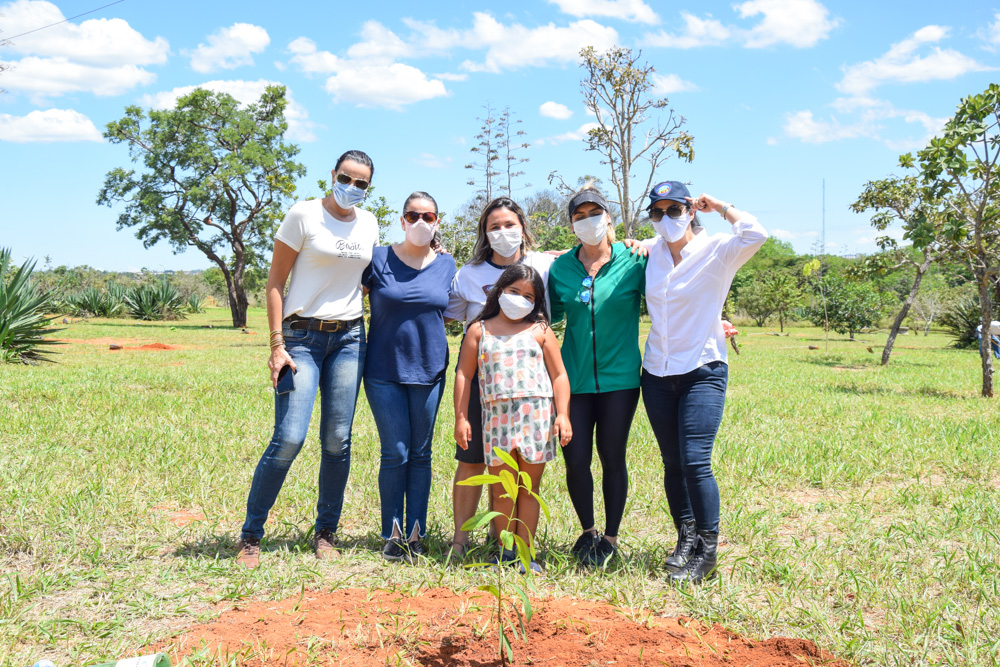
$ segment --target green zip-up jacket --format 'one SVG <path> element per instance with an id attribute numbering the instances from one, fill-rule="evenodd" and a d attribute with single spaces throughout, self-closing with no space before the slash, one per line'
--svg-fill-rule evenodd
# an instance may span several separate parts
<path id="1" fill-rule="evenodd" d="M 579 246 L 557 258 L 550 267 L 548 285 L 553 323 L 566 318 L 566 330 L 561 350 L 573 394 L 596 393 L 638 388 L 640 384 L 641 358 L 638 342 L 640 299 L 645 289 L 645 270 L 647 258 L 632 254 L 622 243 L 614 243 L 611 259 L 597 272 L 591 287 L 586 287 L 584 282 L 588 275 L 578 257 Z"/>

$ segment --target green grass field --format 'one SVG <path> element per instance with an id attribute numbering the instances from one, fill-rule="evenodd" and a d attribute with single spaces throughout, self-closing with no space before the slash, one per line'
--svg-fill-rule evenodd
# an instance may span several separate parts
<path id="1" fill-rule="evenodd" d="M 662 465 L 642 407 L 633 425 L 629 456 L 631 493 L 620 538 L 625 559 L 608 573 L 579 572 L 564 556 L 580 530 L 565 490 L 561 459 L 550 465 L 542 488 L 554 516 L 538 530 L 547 573 L 535 582 L 540 594 L 601 599 L 645 613 L 695 616 L 757 639 L 781 635 L 809 638 L 836 655 L 867 665 L 1000 664 L 1000 403 L 979 398 L 980 372 L 976 353 L 951 349 L 945 336 L 901 336 L 890 367 L 877 365 L 884 335 L 861 335 L 862 343 L 834 337 L 827 352 L 821 330 L 803 327 L 782 338 L 742 326 L 742 355 L 732 357 L 726 416 L 716 446 L 715 465 L 723 496 L 722 577 L 695 591 L 667 587 L 660 565 L 674 540 L 662 493 Z M 362 395 L 355 420 L 352 472 L 341 530 L 348 545 L 342 560 L 318 563 L 310 549 L 319 446 L 313 429 L 268 522 L 260 570 L 248 572 L 234 566 L 234 547 L 254 466 L 270 435 L 274 405 L 266 371 L 267 333 L 263 310 L 251 311 L 251 336 L 228 328 L 229 311 L 213 309 L 174 324 L 95 319 L 73 323 L 57 336 L 76 341 L 117 339 L 129 346 L 155 342 L 184 347 L 172 351 L 108 350 L 107 344 L 76 342 L 61 347 L 57 365 L 0 366 L 0 666 L 23 667 L 45 656 L 61 664 L 83 664 L 118 657 L 217 613 L 216 603 L 246 598 L 277 599 L 299 594 L 302 588 L 416 588 L 442 585 L 462 590 L 477 582 L 476 574 L 444 566 L 440 559 L 451 530 L 452 416 L 450 387 L 438 419 L 430 516 L 431 563 L 414 569 L 384 563 L 379 555 L 376 431 Z M 201 515 L 205 519 L 178 527 L 178 513 Z"/>

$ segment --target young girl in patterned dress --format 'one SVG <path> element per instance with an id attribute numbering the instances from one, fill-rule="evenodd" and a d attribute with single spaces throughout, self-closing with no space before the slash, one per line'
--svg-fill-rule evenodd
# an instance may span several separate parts
<path id="1" fill-rule="evenodd" d="M 472 435 L 467 412 L 471 379 L 478 368 L 483 409 L 482 414 L 485 457 L 492 475 L 509 468 L 494 452 L 495 447 L 512 455 L 520 470 L 530 477 L 533 491 L 538 493 L 545 464 L 555 458 L 557 444 L 565 446 L 572 437 L 569 415 L 570 386 L 557 341 L 544 315 L 545 294 L 543 280 L 533 268 L 524 264 L 515 264 L 506 269 L 491 289 L 482 311 L 469 326 L 460 353 L 454 391 L 456 421 L 455 438 L 460 447 L 467 449 Z M 530 545 L 540 516 L 538 502 L 530 493 L 518 493 L 516 508 L 498 484 L 491 487 L 493 509 L 503 515 L 494 520 L 494 531 L 510 530 Z M 503 550 L 499 558 L 504 562 L 514 562 L 516 553 Z M 507 516 L 514 517 L 513 526 L 509 525 Z M 532 570 L 540 569 L 533 561 Z"/>

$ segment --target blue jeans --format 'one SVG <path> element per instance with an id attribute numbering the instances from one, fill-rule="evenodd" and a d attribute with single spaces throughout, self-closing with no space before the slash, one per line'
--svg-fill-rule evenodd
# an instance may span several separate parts
<path id="1" fill-rule="evenodd" d="M 365 377 L 364 382 L 366 396 L 376 424 L 381 444 L 381 460 L 378 480 L 381 504 L 381 533 L 383 540 L 392 537 L 394 524 L 404 539 L 410 539 L 415 527 L 419 538 L 425 537 L 428 505 L 432 474 L 431 463 L 434 426 L 444 387 L 444 377 L 433 385 L 404 384 Z"/>
<path id="2" fill-rule="evenodd" d="M 242 537 L 260 539 L 264 533 L 264 524 L 295 458 L 305 442 L 318 389 L 320 395 L 321 417 L 319 437 L 322 449 L 319 475 L 316 532 L 325 529 L 336 532 L 341 514 L 350 465 L 351 429 L 364 366 L 366 338 L 363 322 L 359 321 L 353 328 L 329 333 L 283 327 L 286 349 L 298 369 L 294 377 L 295 388 L 289 393 L 275 396 L 275 424 L 272 437 L 256 468 L 248 498 L 246 519 L 242 529 Z"/>
<path id="3" fill-rule="evenodd" d="M 994 358 L 1000 359 L 1000 337 L 994 335 L 990 335 L 990 340 L 991 348 Z M 981 331 L 977 333 L 977 338 L 979 342 L 980 353 L 983 348 L 983 337 Z"/>
<path id="4" fill-rule="evenodd" d="M 715 438 L 722 419 L 728 375 L 727 364 L 717 360 L 682 375 L 659 377 L 642 370 L 641 384 L 643 400 L 651 426 L 659 446 L 664 467 L 664 488 L 672 517 L 675 525 L 695 520 L 700 531 L 719 532 L 720 499 L 718 486 L 711 468 L 711 456 Z"/>

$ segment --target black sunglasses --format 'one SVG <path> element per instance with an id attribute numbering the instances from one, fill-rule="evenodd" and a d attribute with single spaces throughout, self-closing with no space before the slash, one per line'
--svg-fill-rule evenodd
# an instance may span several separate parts
<path id="1" fill-rule="evenodd" d="M 343 185 L 350 185 L 352 184 L 356 187 L 362 190 L 367 190 L 370 184 L 369 181 L 361 179 L 353 179 L 345 173 L 338 173 L 336 176 L 336 181 Z"/>
<path id="2" fill-rule="evenodd" d="M 416 211 L 407 211 L 403 213 L 403 218 L 408 222 L 412 224 L 421 219 L 426 222 L 432 224 L 437 221 L 438 217 L 436 213 L 428 212 L 421 213 Z"/>
<path id="3" fill-rule="evenodd" d="M 651 221 L 656 222 L 661 221 L 665 213 L 671 219 L 677 220 L 684 216 L 687 211 L 687 207 L 677 204 L 673 204 L 666 209 L 656 208 L 651 208 L 649 211 L 649 217 Z"/>

